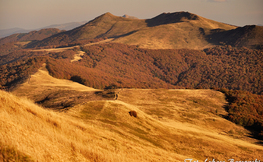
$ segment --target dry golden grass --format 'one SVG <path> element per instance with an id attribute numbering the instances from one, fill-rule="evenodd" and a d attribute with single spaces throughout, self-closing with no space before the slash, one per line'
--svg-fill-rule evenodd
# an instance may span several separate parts
<path id="1" fill-rule="evenodd" d="M 24 98 L 19 98 L 1 90 L 0 93 L 0 112 L 1 132 L 0 141 L 4 148 L 10 148 L 26 159 L 37 161 L 182 161 L 187 158 L 196 159 L 202 161 L 207 158 L 227 161 L 228 159 L 232 158 L 236 160 L 254 160 L 263 158 L 263 147 L 259 145 L 259 141 L 249 137 L 249 132 L 242 127 L 238 126 L 221 117 L 227 113 L 222 107 L 226 103 L 225 97 L 222 93 L 211 90 L 171 90 L 159 89 L 155 90 L 139 89 L 124 89 L 119 91 L 119 95 L 118 100 L 109 100 L 91 101 L 76 106 L 63 113 L 46 110 L 36 105 L 32 102 Z M 53 78 L 47 74 L 44 67 L 37 73 L 31 77 L 29 83 L 25 83 L 18 88 L 16 94 L 22 96 L 31 93 L 39 94 L 47 88 L 81 90 L 84 88 L 67 81 Z M 129 111 L 136 111 L 138 116 L 136 118 L 129 115 Z M 87 90 L 94 90 L 87 87 Z"/>
<path id="2" fill-rule="evenodd" d="M 221 23 L 211 20 L 198 16 L 200 20 L 192 20 L 175 23 L 170 24 L 166 24 L 152 27 L 144 27 L 137 31 L 129 35 L 118 38 L 112 41 L 115 42 L 122 43 L 132 45 L 137 45 L 142 48 L 155 49 L 179 49 L 183 48 L 194 49 L 202 49 L 207 48 L 215 46 L 206 40 L 205 36 L 200 33 L 200 27 L 204 30 L 206 35 L 209 34 L 210 30 L 218 28 L 228 30 L 235 29 L 237 26 L 232 26 L 227 24 Z"/>
<path id="3" fill-rule="evenodd" d="M 82 56 L 86 53 L 83 51 L 79 51 L 78 53 L 74 55 L 74 59 L 70 61 L 72 62 L 81 60 L 82 59 L 81 55 Z"/>
<path id="4" fill-rule="evenodd" d="M 34 96 L 42 94 L 45 91 L 62 90 L 66 90 L 85 91 L 98 91 L 98 90 L 83 85 L 69 80 L 62 79 L 58 79 L 51 76 L 49 74 L 46 68 L 46 67 L 45 63 L 38 71 L 38 72 L 30 76 L 29 80 L 21 85 L 13 91 L 14 94 L 20 96 L 28 96 L 26 97 L 31 98 Z"/>
<path id="5" fill-rule="evenodd" d="M 1 130 L 0 141 L 4 146 L 13 147 L 25 154 L 35 161 L 160 161 L 171 161 L 184 159 L 185 157 L 172 152 L 168 152 L 164 150 L 146 143 L 146 145 L 137 142 L 123 137 L 123 135 L 113 132 L 110 128 L 100 124 L 95 124 L 91 125 L 86 123 L 79 119 L 76 119 L 66 115 L 46 110 L 25 99 L 18 98 L 6 92 L 2 91 L 0 93 L 0 114 Z"/>
<path id="6" fill-rule="evenodd" d="M 262 159 L 263 147 L 252 143 L 257 142 L 245 136 L 249 133 L 244 129 L 210 112 L 210 108 L 217 108 L 220 112 L 224 113 L 221 106 L 225 102 L 221 93 L 209 90 L 124 90 L 120 92 L 119 100 L 111 101 L 94 101 L 81 105 L 75 107 L 64 113 L 55 112 L 43 109 L 25 98 L 19 98 L 1 90 L 0 93 L 0 121 L 1 129 L 0 142 L 4 147 L 15 148 L 16 151 L 25 154 L 27 160 L 42 161 L 182 161 L 187 158 L 191 158 L 201 160 L 210 159 L 227 160 L 231 158 L 239 160 L 245 160 Z M 128 112 L 132 110 L 136 111 L 139 116 L 136 118 L 130 116 Z"/>

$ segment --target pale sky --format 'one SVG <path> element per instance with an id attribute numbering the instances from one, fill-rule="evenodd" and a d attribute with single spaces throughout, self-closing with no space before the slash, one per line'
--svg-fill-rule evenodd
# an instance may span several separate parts
<path id="1" fill-rule="evenodd" d="M 35 29 L 55 24 L 59 24 L 71 22 L 89 21 L 104 13 L 109 12 L 117 16 L 121 16 L 125 14 L 142 19 L 152 18 L 164 12 L 173 12 L 186 11 L 217 21 L 239 26 L 258 24 L 263 25 L 263 0 L 0 0 L 0 29 L 6 29 L 18 27 L 18 28 L 31 29 Z"/>

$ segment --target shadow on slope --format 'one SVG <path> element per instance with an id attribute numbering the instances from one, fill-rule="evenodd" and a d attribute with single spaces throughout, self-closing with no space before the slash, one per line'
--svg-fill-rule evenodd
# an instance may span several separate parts
<path id="1" fill-rule="evenodd" d="M 147 19 L 146 22 L 148 26 L 149 27 L 153 27 L 155 26 L 168 24 L 182 22 L 192 20 L 199 20 L 199 17 L 197 15 L 187 12 L 177 12 L 173 13 L 163 13 L 151 19 Z"/>
<path id="2" fill-rule="evenodd" d="M 211 34 L 209 35 L 207 35 L 207 41 L 216 45 L 230 45 L 236 47 L 245 47 L 258 49 L 262 49 L 263 47 L 263 27 L 254 25 L 246 25 L 248 26 L 240 27 L 230 30 L 217 29 L 211 30 Z"/>

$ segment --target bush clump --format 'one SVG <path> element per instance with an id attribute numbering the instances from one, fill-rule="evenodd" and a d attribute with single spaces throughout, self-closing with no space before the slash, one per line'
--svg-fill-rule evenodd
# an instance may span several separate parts
<path id="1" fill-rule="evenodd" d="M 131 111 L 129 112 L 130 116 L 137 117 L 137 112 L 135 111 Z"/>

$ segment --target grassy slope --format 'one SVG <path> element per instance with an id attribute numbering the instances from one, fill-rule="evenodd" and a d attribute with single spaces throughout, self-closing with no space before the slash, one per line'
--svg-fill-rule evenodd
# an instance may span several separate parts
<path id="1" fill-rule="evenodd" d="M 42 106 L 50 108 L 63 108 L 67 107 L 87 101 L 92 100 L 98 100 L 102 97 L 94 95 L 95 92 L 100 90 L 88 87 L 73 81 L 62 79 L 57 79 L 49 75 L 47 70 L 45 64 L 25 82 L 16 88 L 12 91 L 15 95 L 20 96 L 25 96 L 30 99 L 42 104 Z"/>
<path id="2" fill-rule="evenodd" d="M 200 20 L 190 20 L 174 23 L 142 28 L 142 29 L 136 32 L 129 35 L 122 37 L 118 38 L 113 42 L 123 43 L 131 45 L 138 45 L 142 48 L 157 49 L 179 49 L 183 48 L 194 49 L 202 49 L 206 48 L 213 47 L 213 44 L 209 43 L 206 39 L 205 35 L 209 34 L 211 29 L 222 28 L 220 29 L 228 30 L 236 28 L 236 27 L 229 25 L 221 23 L 198 16 Z M 203 35 L 200 31 L 201 27 L 205 32 Z"/>
<path id="3" fill-rule="evenodd" d="M 106 13 L 87 24 L 86 26 L 81 29 L 82 33 L 79 39 L 88 38 L 90 39 L 98 36 L 113 37 L 117 37 L 113 42 L 123 43 L 131 45 L 138 45 L 143 48 L 160 49 L 176 49 L 181 48 L 200 49 L 207 48 L 212 46 L 200 32 L 200 28 L 204 29 L 207 35 L 211 29 L 216 29 L 218 28 L 226 30 L 234 29 L 237 27 L 222 23 L 221 23 L 198 16 L 198 20 L 185 20 L 183 16 L 181 22 L 171 23 L 149 27 L 147 23 L 148 20 L 130 19 L 115 16 L 109 13 Z M 183 15 L 178 14 L 178 18 Z M 98 26 L 93 29 L 94 25 Z"/>
<path id="4" fill-rule="evenodd" d="M 221 159 L 225 160 L 232 158 L 240 160 L 251 159 L 262 159 L 263 146 L 253 144 L 255 141 L 247 137 L 247 131 L 228 121 L 209 112 L 210 109 L 217 108 L 219 113 L 224 113 L 221 105 L 225 102 L 221 93 L 209 90 L 122 90 L 118 101 L 92 101 L 82 105 L 77 106 L 65 113 L 52 112 L 44 109 L 23 98 L 18 98 L 3 91 L 0 92 L 0 104 L 1 110 L 0 114 L 1 130 L 0 141 L 4 146 L 13 148 L 27 155 L 31 159 L 41 161 L 134 161 L 181 161 L 187 158 L 203 159 L 210 158 Z M 127 112 L 134 109 L 138 114 L 138 118 L 130 117 Z"/>
<path id="5" fill-rule="evenodd" d="M 98 17 L 84 25 L 67 32 L 61 33 L 55 36 L 46 39 L 42 41 L 35 44 L 33 42 L 32 47 L 50 45 L 58 44 L 62 42 L 68 43 L 78 40 L 100 38 L 108 37 L 109 38 L 114 38 L 113 42 L 124 43 L 130 45 L 137 45 L 142 48 L 161 49 L 177 49 L 181 48 L 198 49 L 202 49 L 207 48 L 213 46 L 207 39 L 206 41 L 206 36 L 210 34 L 210 30 L 219 28 L 225 30 L 235 29 L 237 27 L 230 25 L 226 24 L 207 19 L 190 13 L 175 13 L 169 14 L 160 19 L 166 21 L 168 18 L 168 22 L 164 24 L 158 24 L 159 19 L 155 20 L 155 18 L 146 20 L 142 19 L 134 19 L 126 18 L 115 16 L 110 13 L 106 13 Z M 186 18 L 184 14 L 189 14 L 198 18 L 194 20 Z M 54 44 L 50 44 L 51 41 Z"/>
<path id="6" fill-rule="evenodd" d="M 43 91 L 48 89 L 51 90 L 55 89 L 58 90 L 58 89 L 62 90 L 66 90 L 85 91 L 96 91 L 96 89 L 91 88 L 75 82 L 69 80 L 57 79 L 49 75 L 49 74 L 46 68 L 46 64 L 43 64 L 43 65 L 35 74 L 31 75 L 31 77 L 29 79 L 16 89 L 12 92 L 20 96 L 33 95 L 40 95 Z"/>
<path id="7" fill-rule="evenodd" d="M 194 158 L 200 160 L 210 159 L 227 160 L 232 157 L 237 160 L 258 159 L 262 159 L 263 147 L 255 144 L 257 140 L 249 138 L 249 132 L 242 127 L 236 125 L 219 116 L 227 115 L 223 107 L 226 102 L 222 93 L 210 90 L 171 90 L 159 89 L 155 90 L 129 89 L 118 90 L 119 96 L 118 100 L 94 100 L 78 105 L 63 113 L 46 110 L 34 104 L 30 101 L 24 98 L 19 98 L 0 90 L 0 118 L 1 128 L 0 142 L 4 147 L 13 148 L 18 152 L 20 152 L 30 159 L 41 161 L 182 161 L 187 158 Z M 128 112 L 134 109 L 138 114 L 138 118 L 131 117 Z M 35 84 L 35 89 L 39 89 L 44 83 Z M 54 85 L 58 83 L 51 79 Z M 59 87 L 53 86 L 54 89 Z M 53 87 L 49 84 L 49 88 Z"/>

